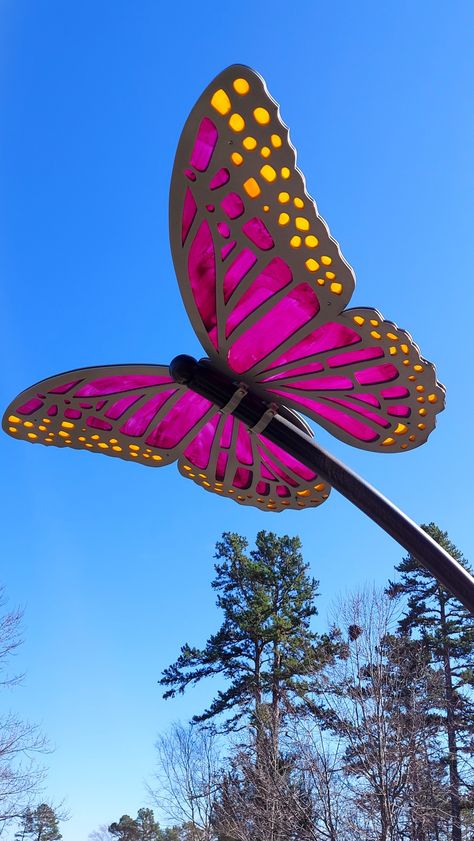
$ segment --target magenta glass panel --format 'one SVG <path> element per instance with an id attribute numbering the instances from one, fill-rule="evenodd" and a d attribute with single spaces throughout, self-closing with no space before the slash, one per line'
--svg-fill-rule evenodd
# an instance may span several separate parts
<path id="1" fill-rule="evenodd" d="M 93 416 L 89 416 L 86 421 L 86 426 L 93 428 L 108 431 L 112 430 L 112 424 L 105 421 L 103 419 L 97 418 Z"/>
<path id="2" fill-rule="evenodd" d="M 187 447 L 184 452 L 185 457 L 194 465 L 199 468 L 204 469 L 208 467 L 212 445 L 214 441 L 217 426 L 221 417 L 217 413 L 211 420 L 207 422 Z"/>
<path id="3" fill-rule="evenodd" d="M 224 422 L 224 426 L 221 437 L 220 446 L 227 449 L 231 446 L 233 427 L 234 421 L 233 416 L 229 415 Z"/>
<path id="4" fill-rule="evenodd" d="M 224 261 L 234 248 L 236 244 L 236 240 L 234 240 L 227 243 L 221 248 L 221 261 Z"/>
<path id="5" fill-rule="evenodd" d="M 360 385 L 367 385 L 390 381 L 398 377 L 399 373 L 396 367 L 391 364 L 384 364 L 355 372 L 355 376 Z"/>
<path id="6" fill-rule="evenodd" d="M 384 350 L 380 347 L 370 347 L 357 350 L 351 351 L 333 356 L 327 359 L 327 363 L 331 368 L 358 363 L 366 360 L 383 357 L 384 355 Z"/>
<path id="7" fill-rule="evenodd" d="M 210 229 L 207 222 L 203 221 L 200 226 L 191 246 L 188 257 L 188 269 L 192 292 L 198 310 L 204 325 L 208 331 L 216 325 L 216 297 L 215 286 L 216 276 L 214 246 Z"/>
<path id="8" fill-rule="evenodd" d="M 256 493 L 261 496 L 265 496 L 269 495 L 270 489 L 270 488 L 269 484 L 261 480 L 257 483 L 256 488 Z"/>
<path id="9" fill-rule="evenodd" d="M 101 400 L 97 402 L 95 408 L 96 411 L 99 411 L 106 405 L 107 401 L 108 400 Z"/>
<path id="10" fill-rule="evenodd" d="M 291 387 L 300 390 L 310 391 L 325 390 L 352 390 L 354 386 L 353 382 L 350 378 L 341 376 L 327 376 L 314 379 L 302 380 L 297 382 L 291 381 Z"/>
<path id="11" fill-rule="evenodd" d="M 211 190 L 217 189 L 225 184 L 229 181 L 230 175 L 228 168 L 221 168 L 212 178 L 209 185 Z"/>
<path id="12" fill-rule="evenodd" d="M 228 358 L 230 367 L 239 374 L 247 371 L 264 358 L 300 328 L 314 317 L 319 312 L 319 301 L 313 289 L 307 284 L 303 283 L 298 285 L 282 299 L 265 315 L 261 318 L 240 337 L 236 341 L 229 351 Z"/>
<path id="13" fill-rule="evenodd" d="M 283 480 L 292 487 L 298 487 L 298 482 L 291 477 L 287 475 L 283 469 L 279 466 L 273 463 L 273 462 L 259 447 L 258 449 L 261 457 L 262 471 L 262 475 L 264 475 L 263 471 L 264 461 L 271 467 L 275 474 L 275 476 L 271 477 L 275 480 L 276 475 Z"/>
<path id="14" fill-rule="evenodd" d="M 197 206 L 191 190 L 187 187 L 183 206 L 182 223 L 182 244 L 184 245 L 195 217 L 197 210 Z"/>
<path id="15" fill-rule="evenodd" d="M 385 399 L 398 399 L 408 397 L 410 393 L 407 387 L 401 386 L 393 386 L 387 388 L 380 391 L 381 396 Z"/>
<path id="16" fill-rule="evenodd" d="M 381 405 L 375 394 L 365 393 L 363 394 L 357 394 L 351 395 L 351 399 L 361 401 L 370 405 L 380 408 Z"/>
<path id="17" fill-rule="evenodd" d="M 388 406 L 386 410 L 388 415 L 399 417 L 408 418 L 411 414 L 411 410 L 408 406 L 400 405 L 396 405 L 392 406 Z"/>
<path id="18" fill-rule="evenodd" d="M 32 398 L 22 405 L 15 410 L 20 414 L 30 415 L 38 409 L 43 406 L 43 401 L 36 397 Z"/>
<path id="19" fill-rule="evenodd" d="M 281 498 L 287 497 L 290 496 L 290 491 L 288 487 L 282 485 L 278 485 L 276 489 L 277 495 Z"/>
<path id="20" fill-rule="evenodd" d="M 290 268 L 281 258 L 277 257 L 270 261 L 266 268 L 256 277 L 249 288 L 242 296 L 228 318 L 226 324 L 226 336 L 228 337 L 232 332 L 245 318 L 273 295 L 292 281 L 292 274 Z"/>
<path id="21" fill-rule="evenodd" d="M 232 293 L 256 262 L 257 258 L 253 252 L 245 247 L 237 256 L 227 270 L 224 278 L 224 282 L 223 286 L 225 303 L 227 303 Z"/>
<path id="22" fill-rule="evenodd" d="M 58 412 L 58 406 L 56 405 L 52 405 L 48 408 L 47 412 L 48 416 L 56 416 Z"/>
<path id="23" fill-rule="evenodd" d="M 204 117 L 200 124 L 196 137 L 189 163 L 201 172 L 206 171 L 208 167 L 214 151 L 218 138 L 218 132 L 216 126 L 208 117 Z"/>
<path id="24" fill-rule="evenodd" d="M 232 484 L 236 487 L 242 489 L 248 489 L 252 482 L 253 474 L 250 470 L 243 468 L 239 467 L 236 471 Z"/>
<path id="25" fill-rule="evenodd" d="M 348 408 L 380 426 L 386 428 L 390 426 L 390 424 L 385 418 L 366 408 L 357 405 L 351 401 L 338 398 L 329 397 L 326 399 L 331 402 L 342 406 Z"/>
<path id="26" fill-rule="evenodd" d="M 244 211 L 244 204 L 240 196 L 233 192 L 227 195 L 221 202 L 221 207 L 230 219 L 235 219 L 242 215 Z"/>
<path id="27" fill-rule="evenodd" d="M 348 416 L 340 410 L 310 399 L 297 395 L 298 396 L 281 391 L 271 390 L 280 396 L 288 398 L 305 407 L 315 414 L 329 421 L 339 428 L 352 435 L 359 440 L 364 441 L 375 441 L 379 436 L 374 430 L 358 420 Z"/>
<path id="28" fill-rule="evenodd" d="M 237 431 L 236 454 L 238 461 L 242 464 L 253 465 L 253 455 L 251 442 L 249 433 L 243 423 L 239 422 Z"/>
<path id="29" fill-rule="evenodd" d="M 264 378 L 261 382 L 268 382 L 281 379 L 285 379 L 304 374 L 313 373 L 317 373 L 324 370 L 324 365 L 319 362 L 313 362 L 306 365 L 286 371 Z"/>
<path id="30" fill-rule="evenodd" d="M 157 386 L 173 382 L 172 377 L 167 377 L 151 375 L 116 375 L 97 379 L 85 384 L 75 393 L 74 397 L 82 397 L 101 396 L 120 392 L 138 388 Z"/>
<path id="31" fill-rule="evenodd" d="M 109 407 L 105 413 L 105 416 L 112 419 L 117 419 L 132 405 L 144 396 L 139 394 L 137 395 L 130 395 L 123 397 L 116 401 Z M 164 392 L 165 395 L 169 395 L 171 392 Z"/>
<path id="32" fill-rule="evenodd" d="M 191 170 L 189 169 L 185 169 L 184 172 L 185 176 L 190 180 L 194 182 L 196 181 L 196 177 L 195 173 Z"/>
<path id="33" fill-rule="evenodd" d="M 89 409 L 92 408 L 92 403 L 80 402 L 79 404 L 81 408 Z"/>
<path id="34" fill-rule="evenodd" d="M 301 340 L 274 361 L 269 368 L 275 367 L 299 360 L 317 353 L 326 352 L 341 347 L 348 346 L 357 342 L 361 341 L 361 337 L 353 330 L 344 325 L 330 322 L 317 329 Z"/>
<path id="35" fill-rule="evenodd" d="M 217 224 L 217 228 L 220 234 L 225 238 L 229 238 L 230 234 L 230 229 L 229 225 L 225 222 L 218 222 Z"/>
<path id="36" fill-rule="evenodd" d="M 64 412 L 64 416 L 69 419 L 80 419 L 82 415 L 82 412 L 78 410 L 70 408 L 66 408 Z"/>
<path id="37" fill-rule="evenodd" d="M 222 481 L 224 480 L 227 467 L 228 457 L 228 453 L 220 452 L 217 459 L 216 468 L 216 477 L 215 477 L 217 481 Z"/>
<path id="38" fill-rule="evenodd" d="M 274 242 L 272 236 L 263 222 L 260 218 L 254 217 L 245 222 L 242 229 L 246 236 L 261 250 L 265 251 L 270 249 L 274 246 Z"/>
<path id="39" fill-rule="evenodd" d="M 212 405 L 209 401 L 193 392 L 187 391 L 170 409 L 147 438 L 145 442 L 149 445 L 165 449 L 170 449 L 176 446 L 193 428 L 204 416 Z"/>
<path id="40" fill-rule="evenodd" d="M 54 394 L 61 394 L 66 393 L 72 389 L 76 385 L 81 382 L 81 380 L 78 380 L 59 386 L 53 389 L 51 389 L 49 393 Z"/>
<path id="41" fill-rule="evenodd" d="M 155 417 L 161 407 L 176 391 L 176 389 L 168 391 L 164 391 L 154 396 L 143 405 L 132 415 L 127 419 L 120 429 L 121 433 L 137 437 L 143 435 L 151 422 Z"/>
<path id="42" fill-rule="evenodd" d="M 291 456 L 284 450 L 275 444 L 271 442 L 262 435 L 261 439 L 270 452 L 284 465 L 291 469 L 294 473 L 307 481 L 311 481 L 316 478 L 316 473 Z"/>
<path id="43" fill-rule="evenodd" d="M 269 479 L 273 481 L 277 480 L 276 479 L 276 476 L 272 473 L 271 473 L 266 464 L 262 461 L 261 464 L 261 473 L 264 479 Z M 259 452 L 261 452 L 260 449 Z"/>

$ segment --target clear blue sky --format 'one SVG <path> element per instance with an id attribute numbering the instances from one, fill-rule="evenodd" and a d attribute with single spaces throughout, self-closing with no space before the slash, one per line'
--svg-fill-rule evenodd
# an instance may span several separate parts
<path id="1" fill-rule="evenodd" d="M 214 75 L 233 62 L 247 63 L 264 75 L 289 127 L 308 185 L 359 280 L 352 305 L 373 305 L 412 334 L 447 386 L 447 407 L 427 445 L 410 453 L 384 456 L 350 449 L 321 430 L 317 438 L 419 521 L 436 520 L 472 559 L 472 388 L 467 373 L 472 332 L 473 60 L 474 8 L 471 2 L 363 2 L 237 3 L 82 2 L 2 0 L 0 11 L 0 153 L 1 403 L 4 407 L 18 391 L 47 376 L 80 366 L 121 362 L 167 362 L 179 352 L 200 353 L 178 293 L 168 246 L 167 215 L 168 187 L 176 143 L 188 110 Z M 173 702 L 162 702 L 156 680 L 185 641 L 201 645 L 219 621 L 211 588 L 213 547 L 222 530 L 239 531 L 252 539 L 261 527 L 300 536 L 314 575 L 322 581 L 318 626 L 324 628 L 327 607 L 340 591 L 371 579 L 384 584 L 402 554 L 398 546 L 335 493 L 322 509 L 268 516 L 213 497 L 181 479 L 174 466 L 157 471 L 80 452 L 31 447 L 2 436 L 1 575 L 12 603 L 25 605 L 25 643 L 18 665 L 28 673 L 23 687 L 7 700 L 25 717 L 40 721 L 57 749 L 49 759 L 48 798 L 65 799 L 74 817 L 64 828 L 64 841 L 83 841 L 91 830 L 147 803 L 144 782 L 154 770 L 154 739 L 172 720 L 187 718 L 209 701 L 213 687 L 204 686 Z"/>

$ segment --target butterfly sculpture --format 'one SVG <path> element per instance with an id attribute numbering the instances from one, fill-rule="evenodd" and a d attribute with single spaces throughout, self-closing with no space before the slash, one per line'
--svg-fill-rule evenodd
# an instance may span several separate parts
<path id="1" fill-rule="evenodd" d="M 234 65 L 222 72 L 203 93 L 188 118 L 178 146 L 171 183 L 170 236 L 175 269 L 187 312 L 212 366 L 236 382 L 236 400 L 249 389 L 301 429 L 311 431 L 296 412 L 302 412 L 348 444 L 380 453 L 399 452 L 422 445 L 434 427 L 436 415 L 444 406 L 444 389 L 408 334 L 370 308 L 346 309 L 355 287 L 354 275 L 305 188 L 285 124 L 261 77 L 246 66 Z M 266 438 L 263 424 L 251 430 L 231 415 L 232 405 L 221 409 L 173 378 L 167 365 L 118 365 L 74 370 L 45 380 L 21 393 L 9 407 L 2 422 L 6 432 L 16 438 L 45 445 L 89 450 L 156 468 L 177 461 L 180 474 L 212 492 L 261 509 L 277 511 L 318 506 L 328 497 L 330 487 L 308 468 Z"/>

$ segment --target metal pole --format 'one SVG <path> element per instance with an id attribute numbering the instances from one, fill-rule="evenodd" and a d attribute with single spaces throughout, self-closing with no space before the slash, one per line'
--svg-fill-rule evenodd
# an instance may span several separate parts
<path id="1" fill-rule="evenodd" d="M 413 521 L 379 492 L 328 452 L 315 443 L 313 439 L 286 419 L 278 415 L 273 418 L 265 429 L 264 436 L 314 471 L 378 524 L 412 555 L 451 593 L 474 615 L 474 577 Z M 234 394 L 237 386 L 234 381 L 218 372 L 205 360 L 198 363 L 191 357 L 182 355 L 175 358 L 170 365 L 170 372 L 176 381 L 187 384 L 189 388 L 221 407 L 225 406 Z M 255 426 L 269 405 L 250 392 L 231 413 L 249 427 Z"/>

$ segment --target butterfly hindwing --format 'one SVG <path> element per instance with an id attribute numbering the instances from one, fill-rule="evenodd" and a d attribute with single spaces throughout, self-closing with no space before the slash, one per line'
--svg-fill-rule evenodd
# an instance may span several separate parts
<path id="1" fill-rule="evenodd" d="M 192 324 L 209 356 L 220 366 L 251 377 L 258 364 L 286 340 L 295 341 L 306 332 L 340 313 L 353 294 L 354 277 L 307 192 L 302 174 L 297 170 L 294 147 L 290 144 L 287 127 L 281 122 L 278 106 L 269 95 L 260 76 L 245 66 L 233 65 L 218 76 L 201 96 L 185 124 L 176 155 L 170 194 L 170 232 L 173 257 L 180 287 Z"/>

